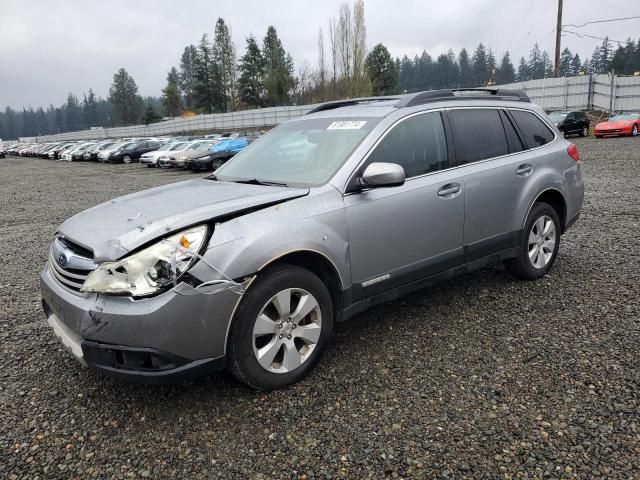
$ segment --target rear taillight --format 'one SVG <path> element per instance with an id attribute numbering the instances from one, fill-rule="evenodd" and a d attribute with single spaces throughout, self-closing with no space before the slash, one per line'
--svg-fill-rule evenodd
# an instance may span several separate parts
<path id="1" fill-rule="evenodd" d="M 575 160 L 575 161 L 579 161 L 580 159 L 578 150 L 576 145 L 572 143 L 567 147 L 567 152 L 571 158 Z"/>

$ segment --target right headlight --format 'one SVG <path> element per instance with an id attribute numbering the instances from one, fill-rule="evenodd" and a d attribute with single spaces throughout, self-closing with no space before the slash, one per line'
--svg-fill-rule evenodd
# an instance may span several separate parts
<path id="1" fill-rule="evenodd" d="M 201 248 L 207 236 L 207 225 L 200 225 L 183 231 L 161 240 L 153 245 L 119 261 L 113 262 L 105 262 L 89 274 L 80 291 L 86 292 L 122 295 L 145 296 L 157 293 L 177 280 L 197 259 L 197 253 Z"/>

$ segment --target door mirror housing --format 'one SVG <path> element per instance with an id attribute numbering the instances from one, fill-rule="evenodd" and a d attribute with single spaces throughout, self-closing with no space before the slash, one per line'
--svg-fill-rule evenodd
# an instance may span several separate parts
<path id="1" fill-rule="evenodd" d="M 393 187 L 403 185 L 405 181 L 405 172 L 402 166 L 394 163 L 378 162 L 373 162 L 367 166 L 360 179 L 360 185 L 363 187 L 379 188 L 380 187 Z"/>

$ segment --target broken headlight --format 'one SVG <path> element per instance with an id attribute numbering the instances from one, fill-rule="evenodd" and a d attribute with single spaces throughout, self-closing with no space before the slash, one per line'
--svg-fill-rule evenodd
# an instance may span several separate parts
<path id="1" fill-rule="evenodd" d="M 155 244 L 119 261 L 103 263 L 89 275 L 82 286 L 81 291 L 86 292 L 141 296 L 151 295 L 157 293 L 167 286 L 175 283 L 178 279 L 196 260 L 199 252 L 207 236 L 207 226 L 201 225 L 186 230 L 161 240 Z"/>

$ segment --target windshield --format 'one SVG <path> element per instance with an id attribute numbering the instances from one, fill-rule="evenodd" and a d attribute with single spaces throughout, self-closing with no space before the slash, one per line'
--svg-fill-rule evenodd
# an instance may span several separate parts
<path id="1" fill-rule="evenodd" d="M 100 146 L 99 146 L 98 150 L 103 150 L 111 147 L 115 144 L 113 143 L 106 143 L 108 144 L 104 144 Z"/>
<path id="2" fill-rule="evenodd" d="M 620 115 L 615 115 L 609 118 L 608 121 L 614 121 L 635 120 L 639 118 L 640 118 L 640 114 L 618 114 Z"/>
<path id="3" fill-rule="evenodd" d="M 129 143 L 123 143 L 116 149 L 121 150 L 128 148 L 132 148 L 135 147 L 136 143 L 137 142 L 127 142 Z"/>
<path id="4" fill-rule="evenodd" d="M 211 145 L 215 143 L 214 141 L 210 142 L 200 142 L 194 143 L 189 146 L 187 150 L 207 150 Z"/>
<path id="5" fill-rule="evenodd" d="M 187 145 L 187 143 L 183 142 L 179 143 L 170 145 L 170 148 L 168 148 L 169 151 L 173 151 L 180 150 L 184 149 Z"/>
<path id="6" fill-rule="evenodd" d="M 274 129 L 239 153 L 217 171 L 215 178 L 224 181 L 258 180 L 268 183 L 299 184 L 311 186 L 322 185 L 328 181 L 378 122 L 380 118 L 352 119 L 337 119 L 313 119 L 296 121 L 284 124 Z"/>
<path id="7" fill-rule="evenodd" d="M 567 117 L 567 113 L 557 112 L 551 112 L 548 116 L 549 116 L 549 118 L 552 122 L 557 123 L 564 120 Z"/>

